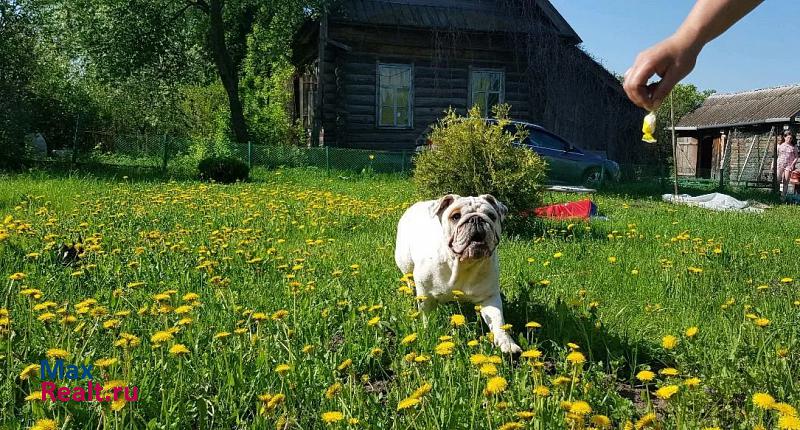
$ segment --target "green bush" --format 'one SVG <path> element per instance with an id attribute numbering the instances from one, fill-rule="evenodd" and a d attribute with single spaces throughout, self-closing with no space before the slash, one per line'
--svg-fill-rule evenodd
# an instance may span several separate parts
<path id="1" fill-rule="evenodd" d="M 490 193 L 506 204 L 512 212 L 533 208 L 539 203 L 539 187 L 546 178 L 546 163 L 533 151 L 514 145 L 514 142 L 525 138 L 525 132 L 519 129 L 512 133 L 504 129 L 509 125 L 508 105 L 499 105 L 493 111 L 498 123 L 489 123 L 482 118 L 478 109 L 473 107 L 466 117 L 460 117 L 451 109 L 447 114 L 433 129 L 430 139 L 433 143 L 430 149 L 417 155 L 414 179 L 419 189 L 430 199 L 449 193 L 465 196 Z"/>
<path id="2" fill-rule="evenodd" d="M 244 181 L 248 179 L 249 175 L 249 167 L 244 162 L 234 158 L 228 157 L 211 157 L 203 159 L 199 162 L 198 167 L 201 179 L 207 180 L 211 180 L 222 183 L 232 183 L 238 181 Z"/>

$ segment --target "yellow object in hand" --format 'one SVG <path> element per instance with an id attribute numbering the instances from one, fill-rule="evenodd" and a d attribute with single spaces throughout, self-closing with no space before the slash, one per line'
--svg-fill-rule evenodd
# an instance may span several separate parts
<path id="1" fill-rule="evenodd" d="M 656 143 L 657 141 L 654 136 L 656 129 L 656 115 L 654 112 L 650 112 L 644 119 L 642 129 L 643 134 L 642 141 L 649 143 Z"/>

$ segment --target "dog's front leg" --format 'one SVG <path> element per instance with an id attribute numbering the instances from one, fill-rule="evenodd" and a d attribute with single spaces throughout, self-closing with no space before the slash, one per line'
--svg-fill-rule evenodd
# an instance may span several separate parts
<path id="1" fill-rule="evenodd" d="M 521 352 L 521 348 L 517 345 L 511 337 L 505 330 L 501 328 L 505 324 L 502 307 L 502 302 L 499 293 L 485 300 L 480 303 L 482 316 L 494 337 L 494 343 L 500 348 L 502 352 L 515 354 Z"/>

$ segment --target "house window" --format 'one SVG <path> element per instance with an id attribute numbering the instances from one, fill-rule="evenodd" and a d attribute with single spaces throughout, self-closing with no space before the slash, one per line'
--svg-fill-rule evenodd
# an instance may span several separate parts
<path id="1" fill-rule="evenodd" d="M 470 75 L 470 86 L 471 106 L 478 106 L 483 117 L 489 117 L 494 106 L 504 102 L 505 82 L 505 72 L 501 70 L 472 69 Z"/>
<path id="2" fill-rule="evenodd" d="M 412 128 L 412 79 L 413 71 L 411 65 L 403 64 L 378 64 L 378 126 L 392 128 Z"/>

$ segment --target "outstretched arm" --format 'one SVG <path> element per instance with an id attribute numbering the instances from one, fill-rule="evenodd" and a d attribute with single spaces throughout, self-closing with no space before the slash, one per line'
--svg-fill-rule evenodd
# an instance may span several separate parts
<path id="1" fill-rule="evenodd" d="M 636 104 L 651 111 L 655 110 L 676 84 L 693 70 L 699 53 L 706 44 L 724 32 L 760 4 L 764 0 L 698 0 L 683 23 L 673 35 L 642 52 L 638 55 L 632 67 L 625 74 L 624 88 L 630 99 Z M 648 80 L 657 73 L 661 78 L 659 82 L 648 85 Z"/>

